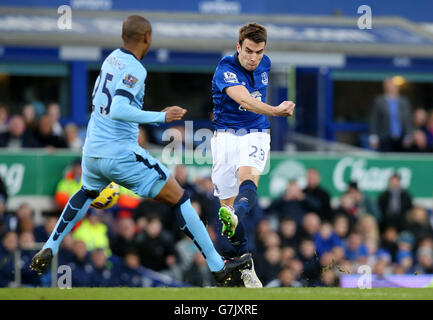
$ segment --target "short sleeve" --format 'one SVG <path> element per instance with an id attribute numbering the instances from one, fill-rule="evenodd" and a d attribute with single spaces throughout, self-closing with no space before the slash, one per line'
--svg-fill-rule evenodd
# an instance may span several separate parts
<path id="1" fill-rule="evenodd" d="M 115 95 L 119 95 L 127 97 L 131 102 L 137 94 L 142 90 L 147 73 L 144 68 L 138 71 L 128 67 L 125 71 L 123 71 L 116 85 L 115 90 Z"/>
<path id="2" fill-rule="evenodd" d="M 218 66 L 217 70 L 216 70 L 214 79 L 216 85 L 221 92 L 227 87 L 233 86 L 242 85 L 241 81 L 239 79 L 239 71 L 227 64 L 223 64 L 223 65 Z"/>

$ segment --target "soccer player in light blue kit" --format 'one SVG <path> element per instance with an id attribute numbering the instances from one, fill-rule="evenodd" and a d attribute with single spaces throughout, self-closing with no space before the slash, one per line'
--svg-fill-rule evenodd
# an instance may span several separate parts
<path id="1" fill-rule="evenodd" d="M 143 17 L 134 15 L 126 18 L 122 27 L 123 48 L 114 50 L 105 60 L 95 84 L 92 97 L 93 109 L 88 126 L 82 161 L 82 188 L 71 197 L 47 242 L 33 258 L 29 268 L 41 274 L 45 271 L 53 256 L 58 252 L 59 246 L 65 236 L 86 213 L 91 203 L 108 184 L 113 181 L 133 191 L 140 196 L 153 198 L 172 207 L 180 227 L 194 242 L 206 259 L 209 267 L 218 283 L 222 285 L 226 284 L 233 271 L 243 268 L 252 262 L 251 256 L 225 261 L 216 251 L 204 225 L 191 205 L 189 197 L 172 176 L 167 168 L 138 145 L 138 124 L 171 122 L 182 118 L 187 110 L 177 106 L 168 107 L 160 112 L 141 111 L 145 88 L 144 84 L 147 73 L 140 61 L 147 53 L 152 41 L 152 31 L 150 23 Z"/>
<path id="2" fill-rule="evenodd" d="M 293 116 L 295 104 L 290 101 L 284 101 L 276 107 L 265 104 L 271 62 L 269 57 L 265 55 L 267 36 L 267 31 L 262 25 L 255 23 L 249 23 L 241 27 L 239 31 L 239 39 L 236 46 L 237 52 L 231 56 L 225 56 L 219 63 L 214 75 L 212 85 L 214 108 L 214 115 L 213 124 L 216 130 L 211 141 L 213 163 L 212 172 L 212 180 L 215 187 L 215 196 L 219 197 L 221 205 L 219 212 L 219 217 L 223 224 L 222 229 L 222 234 L 228 237 L 240 257 L 249 255 L 248 241 L 243 223 L 244 219 L 248 219 L 248 214 L 257 201 L 257 188 L 260 176 L 263 172 L 269 154 L 270 146 L 269 122 L 266 116 Z M 259 288 L 263 286 L 255 273 L 253 262 L 241 270 L 241 277 L 246 287 L 251 288 Z"/>

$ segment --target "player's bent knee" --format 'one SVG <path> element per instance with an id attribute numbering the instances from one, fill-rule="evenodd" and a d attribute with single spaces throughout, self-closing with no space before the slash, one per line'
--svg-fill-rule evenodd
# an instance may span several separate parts
<path id="1" fill-rule="evenodd" d="M 171 177 L 170 177 L 158 195 L 154 198 L 156 201 L 164 203 L 170 206 L 175 206 L 180 200 L 183 196 L 185 192 L 185 190 L 177 183 L 178 182 Z"/>
<path id="2" fill-rule="evenodd" d="M 88 190 L 83 187 L 81 189 L 84 191 L 89 198 L 97 198 L 99 194 L 99 191 L 92 190 Z"/>

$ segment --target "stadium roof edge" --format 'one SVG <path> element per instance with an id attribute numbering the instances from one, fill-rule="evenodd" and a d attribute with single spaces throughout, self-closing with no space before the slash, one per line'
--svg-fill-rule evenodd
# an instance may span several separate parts
<path id="1" fill-rule="evenodd" d="M 72 46 L 96 46 L 110 48 L 121 45 L 119 27 L 124 17 L 130 14 L 140 14 L 147 17 L 155 27 L 154 31 L 153 48 L 162 48 L 193 51 L 222 51 L 234 48 L 238 26 L 248 21 L 256 21 L 270 26 L 268 47 L 273 50 L 288 51 L 335 52 L 352 55 L 433 57 L 433 34 L 425 30 L 422 26 L 400 17 L 374 17 L 372 30 L 360 30 L 357 26 L 357 19 L 337 16 L 304 16 L 270 15 L 265 16 L 249 15 L 225 16 L 182 13 L 106 11 L 97 12 L 73 10 L 72 21 L 83 28 L 80 32 L 69 32 L 56 29 L 56 22 L 59 16 L 57 11 L 46 9 L 1 7 L 0 19 L 3 23 L 0 26 L 0 44 L 5 45 Z M 33 28 L 30 21 L 35 17 L 34 25 L 42 21 L 46 28 Z M 94 30 L 94 24 L 98 24 L 99 30 Z M 114 27 L 107 30 L 106 26 L 110 24 Z M 22 27 L 26 22 L 28 26 Z"/>

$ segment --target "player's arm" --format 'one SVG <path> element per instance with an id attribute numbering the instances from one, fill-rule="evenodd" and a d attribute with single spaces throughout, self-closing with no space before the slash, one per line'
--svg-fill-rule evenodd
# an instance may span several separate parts
<path id="1" fill-rule="evenodd" d="M 247 89 L 242 85 L 238 85 L 225 88 L 225 91 L 228 96 L 239 104 L 248 111 L 260 114 L 272 116 L 292 116 L 294 111 L 295 104 L 290 101 L 286 101 L 282 102 L 278 107 L 274 107 L 262 102 L 255 98 L 251 96 Z"/>
<path id="2" fill-rule="evenodd" d="M 115 120 L 132 122 L 145 124 L 156 123 L 166 123 L 174 121 L 179 120 L 183 117 L 187 110 L 177 106 L 168 107 L 160 112 L 150 111 L 146 111 L 138 109 L 131 105 L 131 100 L 124 95 L 120 94 L 116 94 L 114 97 L 109 115 L 111 119 Z"/>

